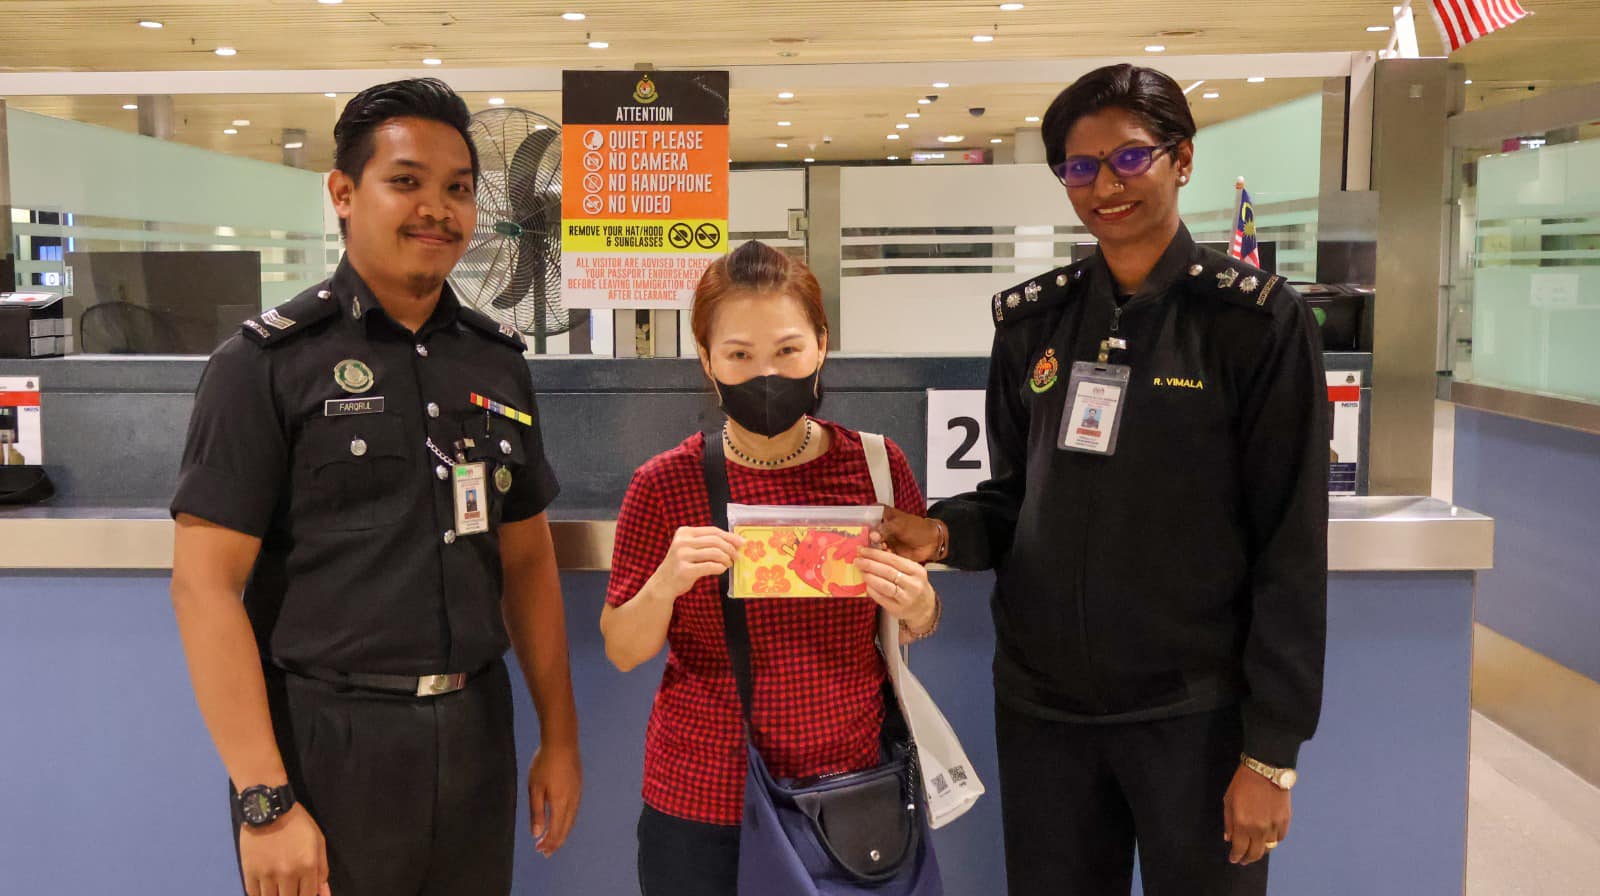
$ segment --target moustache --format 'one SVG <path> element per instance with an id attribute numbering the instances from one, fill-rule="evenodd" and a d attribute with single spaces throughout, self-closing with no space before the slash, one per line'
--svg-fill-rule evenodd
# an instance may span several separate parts
<path id="1" fill-rule="evenodd" d="M 408 228 L 401 231 L 408 236 L 417 236 L 448 240 L 454 242 L 459 242 L 462 238 L 461 233 L 453 228 L 444 227 L 442 228 Z"/>

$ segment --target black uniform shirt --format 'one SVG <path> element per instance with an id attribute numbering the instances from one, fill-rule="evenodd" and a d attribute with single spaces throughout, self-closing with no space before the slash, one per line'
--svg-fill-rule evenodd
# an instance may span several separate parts
<path id="1" fill-rule="evenodd" d="M 459 303 L 447 284 L 427 323 L 414 335 L 386 313 L 346 259 L 331 280 L 246 323 L 213 354 L 199 385 L 171 513 L 187 513 L 264 541 L 243 597 L 263 656 L 346 672 L 415 675 L 473 671 L 502 656 L 509 644 L 501 616 L 502 566 L 494 526 L 540 514 L 559 489 L 545 457 L 530 372 L 517 331 Z M 471 440 L 465 460 L 485 462 L 490 532 L 457 535 L 450 467 L 428 447 L 428 440 L 453 459 L 458 441 Z M 532 416 L 528 426 L 469 403 L 472 392 Z"/>
<path id="2" fill-rule="evenodd" d="M 1167 717 L 1243 701 L 1246 752 L 1271 765 L 1291 766 L 1319 716 L 1325 638 L 1327 487 L 1326 387 L 1318 332 L 1305 303 L 1277 277 L 1198 246 L 1182 227 L 1142 288 L 1119 307 L 1113 278 L 1099 255 L 994 296 L 996 329 L 986 401 L 993 479 L 930 510 L 951 528 L 951 565 L 970 569 L 995 568 L 996 684 L 998 698 L 1026 713 L 1075 721 L 1129 721 Z M 1115 453 L 1108 458 L 1056 448 L 1072 362 L 1093 360 L 1113 328 L 1129 345 L 1108 359 L 1132 367 Z"/>

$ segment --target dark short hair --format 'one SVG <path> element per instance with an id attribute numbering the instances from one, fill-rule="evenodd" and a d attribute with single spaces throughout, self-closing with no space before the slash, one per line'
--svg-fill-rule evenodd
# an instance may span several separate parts
<path id="1" fill-rule="evenodd" d="M 691 330 L 698 345 L 709 352 L 711 331 L 718 308 L 731 295 L 750 292 L 788 295 L 799 302 L 819 339 L 829 329 L 819 282 L 804 262 L 759 241 L 750 240 L 730 253 L 715 259 L 703 273 L 694 292 L 691 310 Z"/>
<path id="2" fill-rule="evenodd" d="M 434 78 L 416 78 L 376 85 L 357 94 L 346 105 L 334 129 L 335 146 L 334 165 L 358 184 L 364 169 L 375 153 L 374 131 L 387 121 L 407 117 L 436 121 L 450 126 L 460 133 L 468 147 L 475 183 L 480 171 L 478 153 L 468 131 L 471 116 L 466 103 L 446 83 Z"/>
<path id="3" fill-rule="evenodd" d="M 1157 70 L 1123 63 L 1100 68 L 1085 74 L 1057 95 L 1042 118 L 1041 133 L 1045 147 L 1047 164 L 1054 168 L 1066 159 L 1065 142 L 1073 126 L 1082 118 L 1110 108 L 1120 108 L 1132 113 L 1163 143 L 1174 143 L 1193 138 L 1196 128 L 1187 99 L 1179 85 L 1167 75 Z"/>

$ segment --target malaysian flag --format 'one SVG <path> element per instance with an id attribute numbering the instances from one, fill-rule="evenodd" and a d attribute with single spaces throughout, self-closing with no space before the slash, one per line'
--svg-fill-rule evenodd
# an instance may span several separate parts
<path id="1" fill-rule="evenodd" d="M 1431 0 L 1435 18 L 1452 53 L 1474 40 L 1506 27 L 1530 14 L 1515 0 Z"/>
<path id="2" fill-rule="evenodd" d="M 1255 216 L 1252 203 L 1248 193 L 1241 184 L 1239 188 L 1239 201 L 1236 212 L 1232 236 L 1228 252 L 1231 257 L 1242 260 L 1256 267 L 1260 267 L 1260 258 L 1256 234 Z"/>

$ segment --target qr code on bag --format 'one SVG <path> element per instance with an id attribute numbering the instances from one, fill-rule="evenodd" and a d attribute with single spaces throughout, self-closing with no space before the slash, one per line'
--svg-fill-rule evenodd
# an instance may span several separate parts
<path id="1" fill-rule="evenodd" d="M 942 794 L 949 790 L 949 785 L 943 773 L 935 776 L 932 782 L 937 793 Z"/>
<path id="2" fill-rule="evenodd" d="M 966 784 L 969 779 L 964 766 L 954 766 L 948 770 L 951 779 L 956 785 Z"/>

